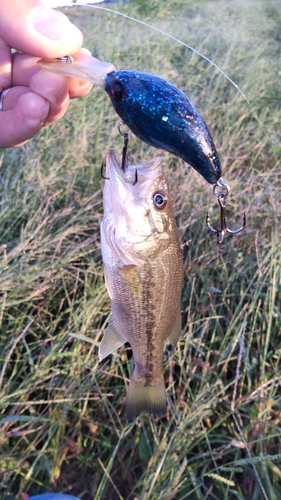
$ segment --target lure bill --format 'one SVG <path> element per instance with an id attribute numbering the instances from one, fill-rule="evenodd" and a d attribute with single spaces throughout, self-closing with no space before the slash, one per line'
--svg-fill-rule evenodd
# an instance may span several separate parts
<path id="1" fill-rule="evenodd" d="M 157 157 L 153 160 L 136 165 L 127 164 L 125 171 L 122 170 L 122 158 L 111 148 L 106 155 L 105 181 L 103 195 L 104 215 L 101 227 L 101 245 L 104 268 L 105 282 L 111 303 L 112 314 L 99 348 L 99 359 L 103 359 L 126 342 L 130 343 L 133 353 L 135 368 L 130 384 L 125 408 L 127 417 L 131 419 L 143 413 L 162 415 L 166 410 L 166 395 L 163 374 L 162 361 L 164 345 L 167 338 L 175 348 L 181 331 L 181 312 L 180 307 L 183 278 L 183 264 L 177 228 L 172 208 L 168 184 L 163 172 L 161 158 Z"/>
<path id="2" fill-rule="evenodd" d="M 66 57 L 50 60 L 46 60 L 42 59 L 37 62 L 43 68 L 54 73 L 61 74 L 65 76 L 84 79 L 102 88 L 105 88 L 105 80 L 108 73 L 115 71 L 115 66 L 110 63 L 101 61 L 87 54 L 81 53 L 76 54 L 73 56 L 64 56 Z"/>
<path id="3" fill-rule="evenodd" d="M 202 175 L 207 182 L 215 184 L 221 176 L 221 167 L 218 155 L 210 133 L 202 116 L 186 94 L 165 80 L 153 75 L 133 70 L 116 71 L 113 65 L 98 60 L 85 54 L 72 55 L 73 62 L 69 64 L 69 59 L 48 61 L 40 60 L 39 64 L 45 69 L 62 74 L 86 79 L 104 89 L 109 96 L 116 112 L 136 136 L 148 145 L 165 150 L 183 159 Z"/>

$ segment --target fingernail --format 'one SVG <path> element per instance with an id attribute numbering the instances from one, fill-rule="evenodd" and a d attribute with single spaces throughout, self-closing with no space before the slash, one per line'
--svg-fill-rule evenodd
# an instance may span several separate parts
<path id="1" fill-rule="evenodd" d="M 80 30 L 73 25 L 63 13 L 48 8 L 40 7 L 35 10 L 33 22 L 33 26 L 38 32 L 44 36 L 61 44 L 66 44 L 73 41 L 73 39 L 81 38 L 81 34 Z"/>
<path id="2" fill-rule="evenodd" d="M 44 121 L 47 117 L 49 113 L 50 107 L 49 102 L 46 102 L 45 106 L 42 108 L 41 123 L 42 121 L 42 125 Z"/>
<path id="3" fill-rule="evenodd" d="M 38 102 L 37 104 L 37 108 L 32 107 L 29 109 L 29 113 L 27 114 L 26 119 L 27 126 L 31 128 L 35 127 L 44 122 L 47 117 L 49 113 L 49 104 L 46 100 L 45 103 L 39 103 L 41 104 L 40 106 Z"/>
<path id="4" fill-rule="evenodd" d="M 79 88 L 82 89 L 83 89 L 90 85 L 88 81 L 84 80 L 79 80 L 78 83 Z"/>

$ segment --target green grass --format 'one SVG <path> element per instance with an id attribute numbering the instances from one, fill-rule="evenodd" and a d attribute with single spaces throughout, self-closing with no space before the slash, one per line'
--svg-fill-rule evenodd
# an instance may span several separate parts
<path id="1" fill-rule="evenodd" d="M 85 33 L 85 44 L 95 56 L 114 63 L 118 69 L 133 68 L 158 74 L 184 90 L 202 112 L 211 131 L 222 161 L 224 178 L 232 187 L 226 206 L 229 226 L 235 228 L 241 225 L 243 210 L 247 211 L 247 226 L 243 233 L 234 237 L 228 236 L 220 248 L 205 226 L 205 213 L 209 210 L 213 226 L 218 222 L 219 210 L 211 188 L 197 173 L 167 153 L 163 153 L 165 167 L 170 183 L 181 241 L 184 245 L 185 278 L 182 302 L 182 335 L 175 354 L 164 353 L 164 369 L 168 398 L 168 415 L 161 419 L 145 416 L 132 423 L 127 422 L 122 413 L 132 366 L 130 351 L 126 346 L 101 364 L 97 360 L 98 346 L 110 308 L 104 284 L 99 239 L 99 227 L 102 215 L 100 165 L 108 148 L 113 145 L 121 151 L 122 140 L 117 131 L 118 119 L 105 94 L 95 88 L 87 98 L 72 103 L 64 119 L 45 130 L 22 148 L 1 151 L 0 182 L 0 444 L 0 500 L 21 500 L 32 494 L 48 491 L 68 492 L 85 500 L 97 499 L 150 500 L 209 500 L 213 499 L 278 500 L 281 496 L 281 363 L 281 269 L 280 68 L 281 15 L 276 2 L 205 0 L 198 2 L 137 0 L 115 8 L 152 24 L 191 45 L 215 62 L 246 93 L 250 106 L 218 70 L 186 47 L 128 19 L 96 9 L 69 9 L 68 14 Z M 130 155 L 134 162 L 151 158 L 156 152 L 136 139 L 130 139 Z"/>

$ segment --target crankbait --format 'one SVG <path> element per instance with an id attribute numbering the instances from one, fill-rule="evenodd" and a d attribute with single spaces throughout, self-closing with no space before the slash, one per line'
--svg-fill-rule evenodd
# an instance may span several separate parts
<path id="1" fill-rule="evenodd" d="M 105 88 L 117 113 L 134 134 L 145 143 L 156 148 L 163 149 L 181 158 L 189 164 L 203 176 L 205 180 L 212 184 L 216 183 L 221 176 L 221 167 L 218 155 L 211 136 L 203 117 L 187 96 L 180 90 L 165 80 L 154 75 L 133 70 L 115 71 L 108 74 L 105 79 Z"/>
<path id="2" fill-rule="evenodd" d="M 183 159 L 202 175 L 207 182 L 215 184 L 221 176 L 221 167 L 218 155 L 210 133 L 202 116 L 186 94 L 165 80 L 154 75 L 133 70 L 126 70 L 116 71 L 112 64 L 99 61 L 91 56 L 84 54 L 77 54 L 73 56 L 67 56 L 58 60 L 46 61 L 42 60 L 38 63 L 46 69 L 54 72 L 85 79 L 101 87 L 107 92 L 116 111 L 123 121 L 139 139 L 151 146 L 165 150 Z"/>

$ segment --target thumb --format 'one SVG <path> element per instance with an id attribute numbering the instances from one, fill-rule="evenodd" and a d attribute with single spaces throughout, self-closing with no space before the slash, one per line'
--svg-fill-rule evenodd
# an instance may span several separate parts
<path id="1" fill-rule="evenodd" d="M 7 45 L 15 49 L 35 56 L 49 59 L 75 53 L 80 49 L 83 43 L 83 36 L 79 29 L 72 24 L 65 15 L 44 5 L 38 0 L 21 0 L 20 2 L 0 0 L 0 29 L 1 37 Z"/>

